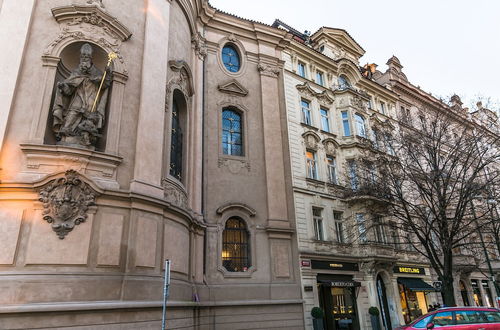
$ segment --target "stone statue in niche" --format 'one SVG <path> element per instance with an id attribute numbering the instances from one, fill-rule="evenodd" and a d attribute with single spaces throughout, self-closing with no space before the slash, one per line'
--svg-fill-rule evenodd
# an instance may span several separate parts
<path id="1" fill-rule="evenodd" d="M 68 78 L 62 81 L 57 83 L 54 103 L 52 111 L 53 117 L 53 128 L 58 144 L 94 149 L 98 138 L 101 136 L 100 131 L 104 125 L 106 104 L 108 99 L 108 93 L 112 78 L 112 72 L 109 65 L 111 62 L 111 57 L 104 73 L 94 65 L 92 59 L 93 49 L 90 44 L 86 43 L 80 48 L 80 61 L 78 66 L 73 70 Z"/>

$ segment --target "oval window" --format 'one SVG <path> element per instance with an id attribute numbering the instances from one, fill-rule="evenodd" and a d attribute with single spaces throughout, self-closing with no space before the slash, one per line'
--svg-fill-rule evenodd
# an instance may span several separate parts
<path id="1" fill-rule="evenodd" d="M 238 53 L 234 46 L 230 45 L 225 45 L 222 50 L 222 60 L 224 65 L 228 71 L 233 72 L 238 72 L 240 69 L 240 58 Z"/>

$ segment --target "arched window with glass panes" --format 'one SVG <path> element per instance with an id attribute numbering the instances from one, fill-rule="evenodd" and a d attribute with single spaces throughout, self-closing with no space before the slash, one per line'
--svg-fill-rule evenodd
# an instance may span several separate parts
<path id="1" fill-rule="evenodd" d="M 225 269 L 230 272 L 246 272 L 251 265 L 250 256 L 249 234 L 245 223 L 241 218 L 233 217 L 226 221 L 226 222 L 222 237 L 222 263 Z"/>
<path id="2" fill-rule="evenodd" d="M 244 156 L 243 141 L 243 131 L 242 116 L 240 112 L 230 108 L 224 108 L 222 112 L 222 149 L 224 155 Z"/>
<path id="3" fill-rule="evenodd" d="M 182 181 L 183 169 L 183 135 L 185 116 L 185 111 L 186 103 L 183 94 L 178 90 L 174 91 L 172 106 L 171 128 L 170 151 L 170 158 L 169 171 L 170 175 L 176 178 L 177 180 Z"/>

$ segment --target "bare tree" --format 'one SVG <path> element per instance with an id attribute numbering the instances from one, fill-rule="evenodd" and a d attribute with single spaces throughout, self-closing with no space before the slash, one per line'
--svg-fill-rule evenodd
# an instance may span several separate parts
<path id="1" fill-rule="evenodd" d="M 353 189 L 353 194 L 362 189 L 363 182 L 369 185 L 376 181 L 378 197 L 387 200 L 387 214 L 393 218 L 406 244 L 410 244 L 415 250 L 427 258 L 442 284 L 442 294 L 444 303 L 449 306 L 456 305 L 454 296 L 453 277 L 455 251 L 470 249 L 474 243 L 471 238 L 491 224 L 491 203 L 487 203 L 489 186 L 496 186 L 500 179 L 497 162 L 500 158 L 497 136 L 451 112 L 428 111 L 420 113 L 418 117 L 411 122 L 406 118 L 406 124 L 390 134 L 382 133 L 383 141 L 375 141 L 378 150 L 383 143 L 385 152 L 367 152 L 363 157 L 363 161 L 358 161 L 356 170 L 360 177 L 359 185 Z"/>

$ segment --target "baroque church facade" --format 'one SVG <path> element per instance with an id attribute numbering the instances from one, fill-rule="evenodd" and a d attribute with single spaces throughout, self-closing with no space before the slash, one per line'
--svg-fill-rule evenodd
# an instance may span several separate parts
<path id="1" fill-rule="evenodd" d="M 1 171 L 0 186 L 0 297 L 1 329 L 84 327 L 95 329 L 156 329 L 161 325 L 164 261 L 171 260 L 171 284 L 167 310 L 168 328 L 215 329 L 271 328 L 303 329 L 303 321 L 297 248 L 290 192 L 289 163 L 285 152 L 287 141 L 283 95 L 281 52 L 291 38 L 287 32 L 222 13 L 201 0 L 98 1 L 88 0 L 0 1 L 2 41 L 6 46 L 3 76 Z"/>

